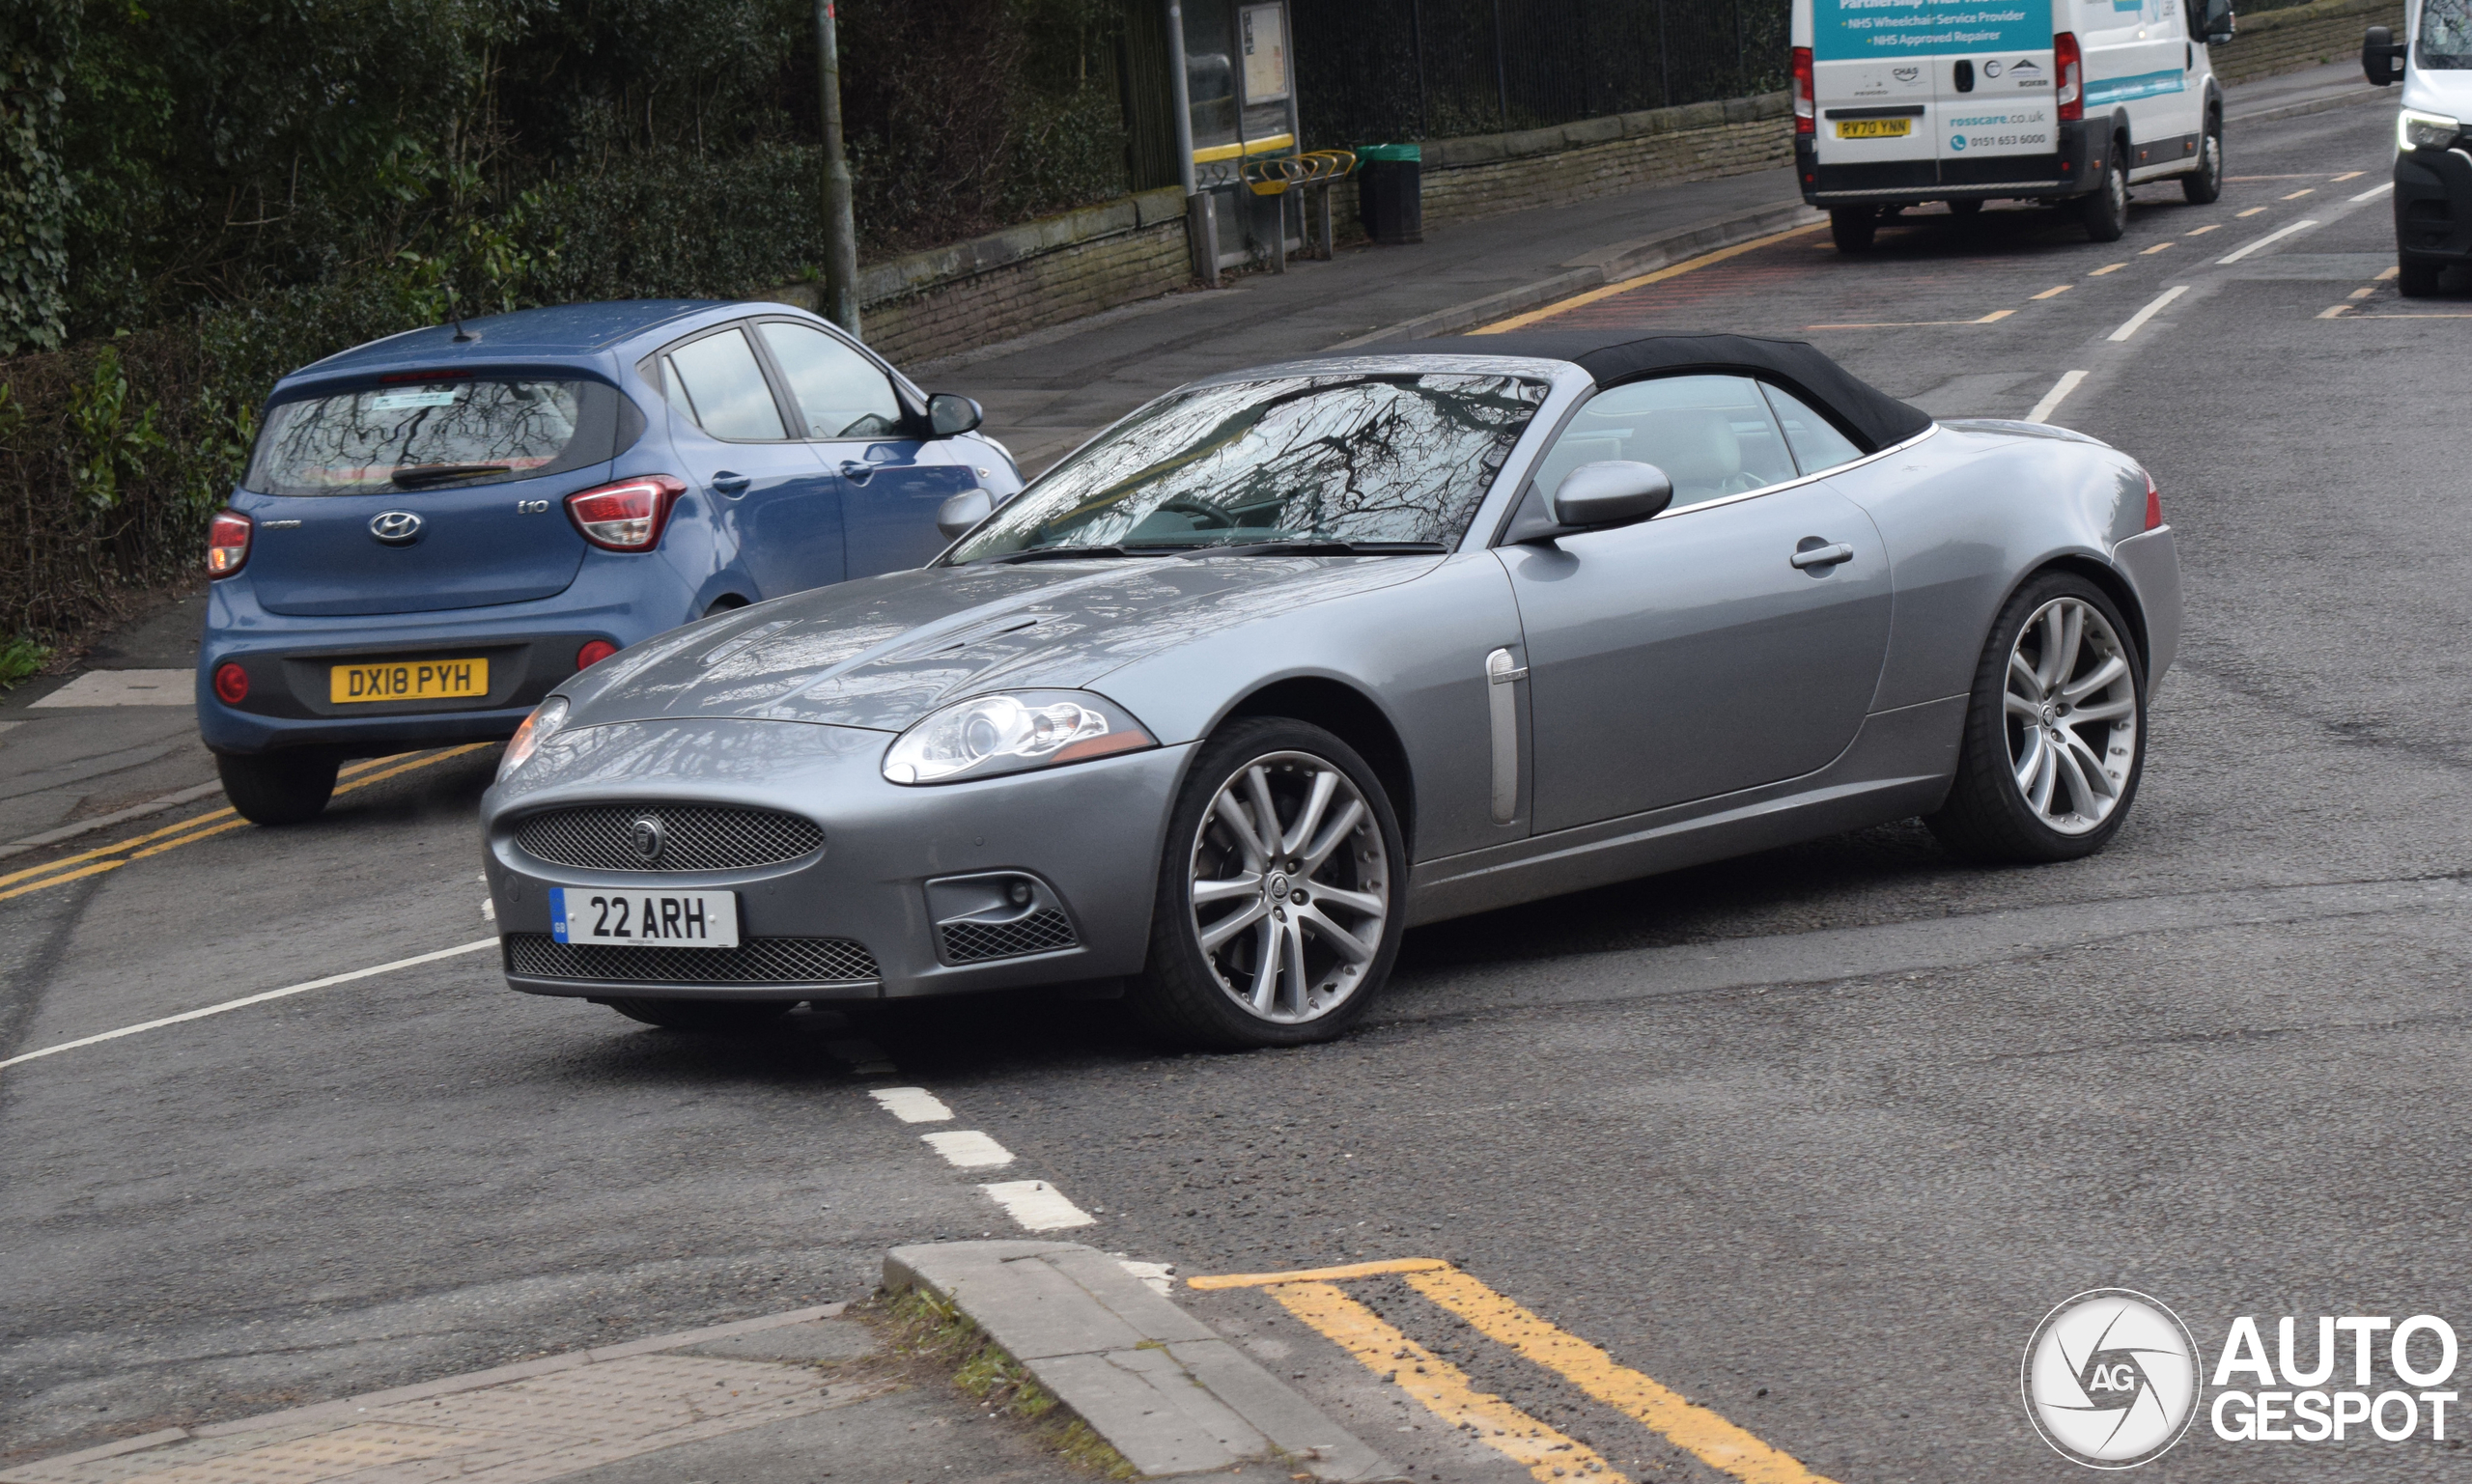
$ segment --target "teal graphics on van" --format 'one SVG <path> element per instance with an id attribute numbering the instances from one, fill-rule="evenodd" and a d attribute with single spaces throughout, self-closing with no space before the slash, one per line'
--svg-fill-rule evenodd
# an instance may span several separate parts
<path id="1" fill-rule="evenodd" d="M 2000 0 L 1813 0 L 1813 58 L 1820 61 L 1863 60 L 1882 57 L 1958 53 L 2048 51 L 2053 45 L 2052 14 L 2048 0 L 2004 3 Z"/>

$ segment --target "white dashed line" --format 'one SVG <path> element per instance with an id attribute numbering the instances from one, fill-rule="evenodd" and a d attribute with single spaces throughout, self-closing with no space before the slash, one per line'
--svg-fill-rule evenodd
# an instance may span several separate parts
<path id="1" fill-rule="evenodd" d="M 1018 1224 L 1033 1232 L 1058 1230 L 1094 1224 L 1096 1219 L 1045 1182 L 1036 1180 L 983 1185 L 979 1188 L 1005 1209 Z"/>
<path id="2" fill-rule="evenodd" d="M 281 998 L 499 946 L 499 938 L 492 938 L 249 995 L 168 1017 L 99 1033 L 0 1060 L 2 1069 L 53 1054 Z"/>
<path id="3" fill-rule="evenodd" d="M 1012 1153 L 989 1135 L 980 1131 L 949 1131 L 923 1134 L 922 1138 L 949 1163 L 959 1168 L 981 1168 L 996 1167 L 1011 1163 L 1014 1159 Z"/>
<path id="4" fill-rule="evenodd" d="M 2038 424 L 2047 422 L 2060 406 L 2083 381 L 2089 374 L 2086 370 L 2072 370 L 2065 373 L 2027 416 L 2026 421 Z"/>
<path id="5" fill-rule="evenodd" d="M 2155 315 L 2189 290 L 2187 285 L 2177 285 L 2169 289 L 2146 305 L 2108 336 L 2109 340 L 2116 343 L 2127 341 Z"/>
<path id="6" fill-rule="evenodd" d="M 871 1089 L 870 1096 L 887 1111 L 906 1123 L 944 1122 L 954 1117 L 951 1108 L 925 1089 L 917 1086 Z M 873 1059 L 881 1061 L 880 1051 Z"/>
<path id="7" fill-rule="evenodd" d="M 2217 266 L 2233 264 L 2278 241 L 2294 234 L 2314 227 L 2319 223 L 2314 219 L 2302 219 L 2254 240 L 2216 261 Z"/>
<path id="8" fill-rule="evenodd" d="M 2393 183 L 2389 182 L 2363 192 L 2349 199 L 2351 203 L 2364 203 L 2393 190 Z"/>

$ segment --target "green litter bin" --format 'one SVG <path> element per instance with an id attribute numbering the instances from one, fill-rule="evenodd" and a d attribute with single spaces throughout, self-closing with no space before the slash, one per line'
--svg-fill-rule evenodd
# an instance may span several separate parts
<path id="1" fill-rule="evenodd" d="M 1420 147 L 1415 143 L 1367 145 L 1357 149 L 1361 221 L 1375 243 L 1389 246 L 1421 242 Z"/>

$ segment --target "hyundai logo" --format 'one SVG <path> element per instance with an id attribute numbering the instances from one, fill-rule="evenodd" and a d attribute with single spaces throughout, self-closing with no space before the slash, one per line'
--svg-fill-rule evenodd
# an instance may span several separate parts
<path id="1" fill-rule="evenodd" d="M 660 816 L 647 814 L 632 821 L 629 826 L 629 844 L 639 859 L 648 865 L 657 862 L 662 854 L 666 844 L 665 829 Z"/>
<path id="2" fill-rule="evenodd" d="M 388 511 L 374 517 L 369 523 L 369 531 L 375 539 L 383 544 L 398 546 L 409 545 L 418 540 L 425 525 L 423 518 L 415 513 L 404 511 Z"/>

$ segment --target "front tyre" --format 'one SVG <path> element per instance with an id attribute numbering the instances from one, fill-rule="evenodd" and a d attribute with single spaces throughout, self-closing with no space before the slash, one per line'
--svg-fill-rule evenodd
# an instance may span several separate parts
<path id="1" fill-rule="evenodd" d="M 302 823 L 320 816 L 333 794 L 340 763 L 333 754 L 306 750 L 250 755 L 217 755 L 215 764 L 228 801 L 240 816 L 260 826 L 279 826 Z"/>
<path id="2" fill-rule="evenodd" d="M 2224 164 L 2220 118 L 2209 114 L 2201 143 L 2200 164 L 2197 171 L 2181 178 L 2181 185 L 2186 202 L 2193 205 L 2210 205 L 2219 198 L 2223 178 Z"/>
<path id="3" fill-rule="evenodd" d="M 2054 571 L 2031 580 L 2006 603 L 1986 643 L 1973 686 L 1955 779 L 1946 803 L 1925 822 L 1942 842 L 1961 855 L 1986 862 L 2031 863 L 2081 858 L 2101 849 L 2125 821 L 2143 772 L 2145 676 L 2128 626 L 2109 597 L 2081 574 Z"/>
<path id="4" fill-rule="evenodd" d="M 1301 721 L 1264 716 L 1234 722 L 1199 750 L 1170 819 L 1154 909 L 1147 967 L 1129 994 L 1130 1007 L 1154 1033 L 1182 1046 L 1224 1050 L 1293 1046 L 1335 1038 L 1358 1019 L 1387 977 L 1399 948 L 1407 870 L 1401 833 L 1386 791 L 1359 754 L 1334 734 Z"/>
<path id="5" fill-rule="evenodd" d="M 793 1008 L 795 1001 L 745 1001 L 630 997 L 604 1000 L 608 1007 L 631 1019 L 646 1024 L 676 1030 L 717 1032 L 750 1032 L 770 1026 Z"/>

